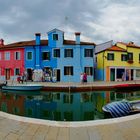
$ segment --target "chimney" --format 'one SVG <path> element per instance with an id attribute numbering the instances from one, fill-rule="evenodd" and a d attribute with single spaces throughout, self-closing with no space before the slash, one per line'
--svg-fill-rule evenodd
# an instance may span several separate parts
<path id="1" fill-rule="evenodd" d="M 35 33 L 35 38 L 36 36 L 35 40 L 36 38 L 35 42 L 36 40 L 36 45 L 40 45 L 41 42 L 40 39 L 41 34 L 39 33 Z"/>
<path id="2" fill-rule="evenodd" d="M 75 34 L 76 44 L 80 44 L 80 34 L 82 33 L 78 32 L 75 32 Z"/>
<path id="3" fill-rule="evenodd" d="M 4 44 L 4 40 L 2 39 L 0 39 L 0 45 L 3 46 Z"/>

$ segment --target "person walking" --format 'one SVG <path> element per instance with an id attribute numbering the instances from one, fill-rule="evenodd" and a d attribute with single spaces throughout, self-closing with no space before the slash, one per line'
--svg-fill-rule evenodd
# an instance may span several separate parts
<path id="1" fill-rule="evenodd" d="M 87 75 L 88 74 L 84 73 L 83 78 L 84 83 L 87 83 Z"/>

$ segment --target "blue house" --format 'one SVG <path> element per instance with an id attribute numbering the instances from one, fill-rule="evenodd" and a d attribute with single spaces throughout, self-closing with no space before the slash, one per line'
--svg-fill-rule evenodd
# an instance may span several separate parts
<path id="1" fill-rule="evenodd" d="M 32 77 L 33 71 L 38 70 L 43 70 L 43 72 L 47 73 L 47 76 L 51 78 L 55 77 L 56 81 L 65 82 L 80 82 L 80 74 L 85 72 L 88 76 L 87 75 L 89 83 L 90 82 L 94 80 L 94 57 L 95 43 L 91 42 L 81 42 L 80 39 L 80 33 L 78 32 L 75 33 L 75 40 L 65 40 L 64 37 L 64 32 L 60 30 L 56 29 L 54 29 L 49 32 L 48 33 L 48 40 L 41 40 L 41 34 L 36 32 L 35 37 L 35 41 L 33 41 L 32 45 L 26 46 L 25 47 L 25 69 L 26 69 L 29 76 L 28 79 L 32 81 Z"/>

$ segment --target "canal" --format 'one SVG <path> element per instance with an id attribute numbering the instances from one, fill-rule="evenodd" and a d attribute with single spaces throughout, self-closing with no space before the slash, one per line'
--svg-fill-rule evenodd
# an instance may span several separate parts
<path id="1" fill-rule="evenodd" d="M 80 121 L 91 120 L 104 119 L 104 114 L 102 110 L 102 107 L 109 102 L 118 101 L 125 99 L 129 101 L 135 100 L 139 100 L 140 98 L 140 91 L 125 92 L 107 91 L 98 91 L 80 92 L 76 93 L 54 92 L 43 92 L 45 91 L 37 92 L 31 92 L 24 91 L 26 92 L 12 91 L 1 91 L 0 94 L 0 110 L 4 112 L 21 116 L 50 120 L 63 121 Z"/>

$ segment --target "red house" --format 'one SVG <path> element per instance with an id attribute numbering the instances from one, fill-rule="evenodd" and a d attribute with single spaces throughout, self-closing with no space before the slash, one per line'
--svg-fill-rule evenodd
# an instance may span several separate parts
<path id="1" fill-rule="evenodd" d="M 0 43 L 0 80 L 13 80 L 17 78 L 17 75 L 22 74 L 24 71 L 24 49 L 23 44 L 21 45 L 19 41 L 19 43 L 15 43 L 7 45 L 4 45 L 4 42 L 1 38 Z"/>

